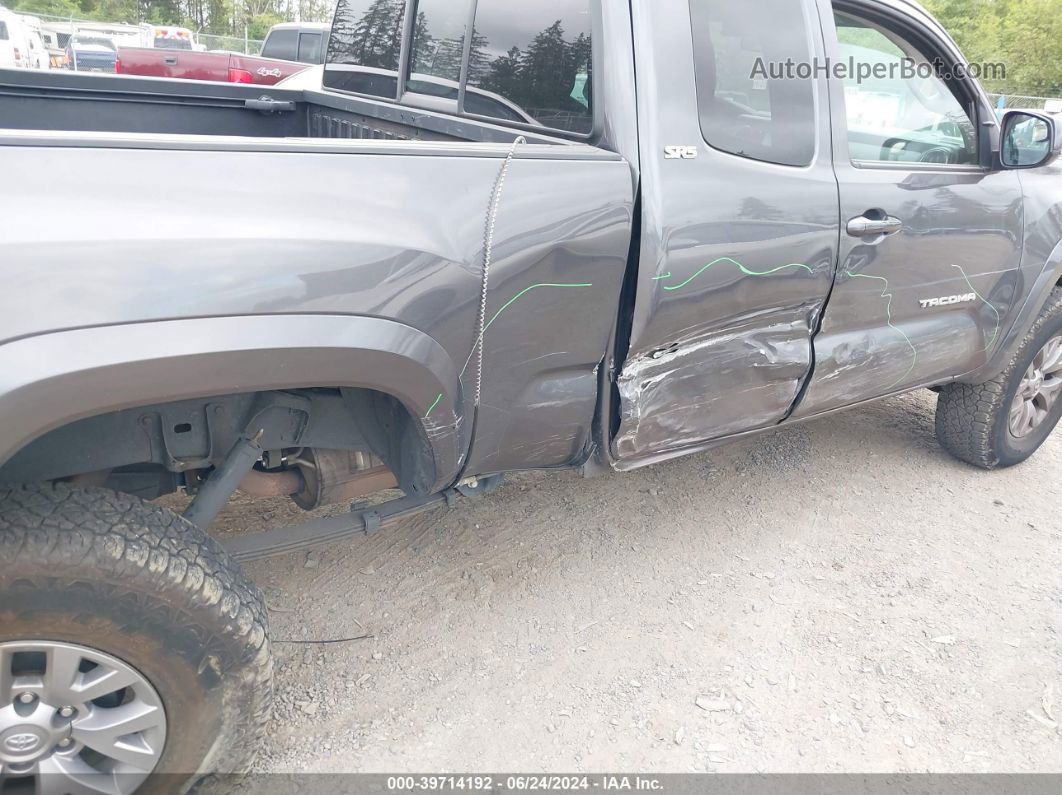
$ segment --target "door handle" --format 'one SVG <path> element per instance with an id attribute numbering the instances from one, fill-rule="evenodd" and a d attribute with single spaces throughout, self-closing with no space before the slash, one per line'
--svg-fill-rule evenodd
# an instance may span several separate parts
<path id="1" fill-rule="evenodd" d="M 848 222 L 846 230 L 848 235 L 856 237 L 869 237 L 881 235 L 889 235 L 897 233 L 902 229 L 903 223 L 900 219 L 881 213 L 883 217 L 871 217 L 865 215 L 854 218 Z M 880 213 L 874 213 L 875 216 Z"/>
<path id="2" fill-rule="evenodd" d="M 164 65 L 177 65 L 177 56 L 169 56 L 164 58 Z"/>

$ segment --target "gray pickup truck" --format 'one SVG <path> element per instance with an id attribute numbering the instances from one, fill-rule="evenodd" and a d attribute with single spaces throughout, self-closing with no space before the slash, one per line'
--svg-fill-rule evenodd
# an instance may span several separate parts
<path id="1" fill-rule="evenodd" d="M 957 458 L 986 469 L 1022 463 L 1042 444 L 1062 415 L 1062 131 L 1050 117 L 1014 111 L 1000 121 L 945 30 L 909 0 L 340 0 L 318 83 L 289 88 L 26 71 L 0 73 L 0 218 L 0 482 L 0 616 L 0 772 L 54 791 L 184 789 L 205 773 L 247 770 L 270 715 L 272 665 L 265 607 L 238 562 L 377 532 L 416 511 L 491 492 L 506 471 L 568 467 L 628 470 L 918 388 L 937 391 L 939 440 Z M 205 531 L 234 492 L 291 498 L 306 509 L 342 503 L 296 527 L 265 529 L 221 547 Z M 150 501 L 177 491 L 190 497 L 182 516 Z M 64 175 L 56 193 L 38 175 Z"/>

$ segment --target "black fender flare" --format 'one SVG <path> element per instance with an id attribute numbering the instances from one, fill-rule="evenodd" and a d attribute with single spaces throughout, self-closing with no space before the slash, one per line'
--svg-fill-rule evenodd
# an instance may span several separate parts
<path id="1" fill-rule="evenodd" d="M 1044 267 L 1033 283 L 1028 291 L 1028 296 L 999 346 L 984 365 L 958 379 L 962 383 L 978 384 L 991 380 L 1005 370 L 1018 346 L 1024 338 L 1049 299 L 1052 292 L 1062 279 L 1062 241 L 1060 241 L 1047 259 Z"/>

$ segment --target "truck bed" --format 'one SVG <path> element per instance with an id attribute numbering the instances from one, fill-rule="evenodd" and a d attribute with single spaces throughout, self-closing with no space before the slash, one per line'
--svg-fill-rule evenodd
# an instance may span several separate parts
<path id="1" fill-rule="evenodd" d="M 0 70 L 0 128 L 22 130 L 296 138 L 497 142 L 512 142 L 518 133 L 492 124 L 379 101 L 330 92 L 297 90 L 251 85 L 130 76 L 107 76 L 56 71 Z M 529 143 L 565 143 L 551 136 L 524 133 Z M 264 98 L 281 104 L 277 112 L 263 112 L 258 105 Z"/>

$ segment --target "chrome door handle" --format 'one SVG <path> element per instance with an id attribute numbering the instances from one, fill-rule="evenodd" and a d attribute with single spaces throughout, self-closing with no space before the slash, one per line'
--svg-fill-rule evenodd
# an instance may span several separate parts
<path id="1" fill-rule="evenodd" d="M 899 219 L 887 215 L 883 218 L 872 218 L 864 215 L 852 219 L 848 222 L 846 230 L 848 235 L 858 237 L 866 237 L 895 234 L 903 228 L 903 222 Z"/>

